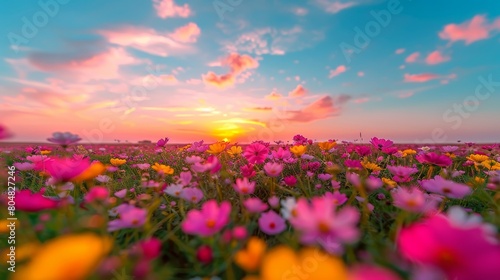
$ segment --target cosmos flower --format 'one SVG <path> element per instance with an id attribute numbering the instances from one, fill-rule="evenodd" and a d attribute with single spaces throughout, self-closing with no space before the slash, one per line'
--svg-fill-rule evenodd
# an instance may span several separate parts
<path id="1" fill-rule="evenodd" d="M 249 163 L 245 165 L 244 165 L 240 168 L 241 174 L 241 175 L 245 177 L 250 178 L 254 177 L 256 174 L 255 170 L 254 169 L 254 165 L 250 163 Z"/>
<path id="2" fill-rule="evenodd" d="M 295 176 L 291 175 L 288 176 L 283 179 L 283 183 L 284 182 L 286 186 L 292 187 L 296 185 L 297 181 L 297 178 Z"/>
<path id="3" fill-rule="evenodd" d="M 434 165 L 442 167 L 446 167 L 450 166 L 453 162 L 452 159 L 445 155 L 441 155 L 431 152 L 430 153 L 426 153 L 422 154 L 416 156 L 417 161 L 421 162 L 419 163 Z"/>
<path id="4" fill-rule="evenodd" d="M 282 232 L 286 229 L 286 223 L 284 219 L 278 214 L 271 210 L 269 211 L 261 214 L 261 215 L 258 221 L 259 227 L 261 231 L 269 235 L 276 235 Z"/>
<path id="5" fill-rule="evenodd" d="M 227 153 L 233 157 L 238 155 L 242 153 L 243 151 L 241 147 L 242 146 L 232 146 L 228 151 L 227 149 Z"/>
<path id="6" fill-rule="evenodd" d="M 256 271 L 259 267 L 267 246 L 265 241 L 256 237 L 252 236 L 247 242 L 246 247 L 238 251 L 234 256 L 234 262 L 240 267 L 246 271 L 251 272 Z"/>
<path id="7" fill-rule="evenodd" d="M 226 149 L 227 143 L 222 142 L 218 142 L 210 145 L 208 150 L 205 151 L 209 153 L 215 155 L 221 153 Z"/>
<path id="8" fill-rule="evenodd" d="M 64 147 L 66 147 L 71 144 L 79 142 L 82 139 L 77 135 L 73 134 L 69 132 L 65 132 L 63 133 L 59 132 L 55 132 L 52 137 L 47 139 L 50 142 L 58 144 Z"/>
<path id="9" fill-rule="evenodd" d="M 203 204 L 201 210 L 193 209 L 188 212 L 184 221 L 182 222 L 181 227 L 183 231 L 188 234 L 197 235 L 204 237 L 212 236 L 222 230 L 226 226 L 229 221 L 229 217 L 231 210 L 231 204 L 225 200 L 219 206 L 215 200 L 209 200 Z"/>
<path id="10" fill-rule="evenodd" d="M 269 162 L 265 164 L 263 168 L 267 175 L 271 177 L 278 177 L 281 173 L 282 172 L 284 167 L 282 164 L 274 162 Z"/>
<path id="11" fill-rule="evenodd" d="M 202 198 L 203 200 L 204 195 L 202 191 L 198 188 L 194 187 L 186 187 L 188 188 L 183 188 L 181 192 L 180 197 L 187 201 L 191 203 L 197 203 L 201 201 Z"/>
<path id="12" fill-rule="evenodd" d="M 127 161 L 128 160 L 117 158 L 112 158 L 111 157 L 110 162 L 113 166 L 120 166 L 126 163 Z"/>
<path id="13" fill-rule="evenodd" d="M 433 179 L 427 180 L 423 180 L 421 183 L 422 188 L 430 192 L 436 193 L 450 198 L 461 199 L 468 195 L 472 193 L 472 189 L 468 186 L 463 184 L 457 183 L 453 181 L 447 180 L 438 175 Z"/>
<path id="14" fill-rule="evenodd" d="M 318 144 L 319 148 L 323 151 L 329 151 L 337 145 L 338 144 L 334 141 L 327 141 L 325 142 L 319 142 Z"/>
<path id="15" fill-rule="evenodd" d="M 290 151 L 297 157 L 299 157 L 303 155 L 307 150 L 307 146 L 301 145 L 295 145 L 291 147 L 290 146 Z"/>
<path id="16" fill-rule="evenodd" d="M 275 160 L 285 160 L 290 158 L 291 157 L 291 153 L 289 150 L 285 149 L 282 148 L 284 147 L 280 147 L 276 150 L 271 152 L 272 158 Z"/>
<path id="17" fill-rule="evenodd" d="M 54 209 L 59 207 L 59 202 L 55 200 L 50 198 L 44 197 L 42 192 L 37 192 L 33 193 L 29 190 L 21 190 L 16 192 L 14 198 L 16 210 L 27 212 L 38 212 L 40 211 Z M 5 204 L 7 204 L 7 199 L 6 194 L 1 196 Z"/>
<path id="18" fill-rule="evenodd" d="M 172 184 L 168 186 L 167 186 L 164 191 L 167 194 L 174 197 L 180 197 L 183 187 L 183 185 L 181 184 Z"/>
<path id="19" fill-rule="evenodd" d="M 419 172 L 420 171 L 416 168 L 409 167 L 403 166 L 387 166 L 387 168 L 392 175 L 394 175 L 392 179 L 396 182 L 400 183 L 407 182 L 411 181 L 411 176 L 414 174 Z"/>
<path id="20" fill-rule="evenodd" d="M 145 224 L 147 217 L 147 209 L 138 208 L 127 204 L 126 205 L 118 209 L 119 218 L 111 221 L 108 224 L 108 231 L 110 232 L 126 228 L 137 228 L 141 227 Z"/>
<path id="21" fill-rule="evenodd" d="M 391 193 L 394 201 L 393 204 L 394 206 L 409 212 L 418 213 L 427 213 L 434 210 L 437 210 L 438 201 L 432 198 L 432 197 L 425 193 L 417 187 L 413 187 L 407 188 L 399 187 L 392 190 Z"/>
<path id="22" fill-rule="evenodd" d="M 171 167 L 166 165 L 160 164 L 156 162 L 151 168 L 159 173 L 160 173 L 168 175 L 172 175 L 174 172 L 174 171 Z"/>
<path id="23" fill-rule="evenodd" d="M 247 178 L 245 176 L 243 179 L 239 178 L 236 179 L 236 183 L 234 186 L 235 191 L 241 194 L 251 194 L 254 192 L 256 183 L 248 180 L 250 179 Z"/>
<path id="24" fill-rule="evenodd" d="M 263 144 L 258 142 L 254 142 L 246 147 L 245 151 L 243 155 L 247 160 L 250 163 L 255 164 L 259 164 L 264 163 L 267 157 L 269 151 L 267 147 Z"/>
<path id="25" fill-rule="evenodd" d="M 253 213 L 259 213 L 264 211 L 268 209 L 268 205 L 258 198 L 256 197 L 251 197 L 253 198 L 249 198 L 244 201 L 243 204 L 248 212 Z"/>
<path id="26" fill-rule="evenodd" d="M 70 181 L 74 178 L 81 174 L 91 166 L 91 164 L 88 158 L 81 159 L 69 158 L 59 158 L 53 157 L 46 160 L 38 161 L 35 165 L 35 169 L 42 171 L 48 174 L 57 182 L 66 182 Z"/>
<path id="27" fill-rule="evenodd" d="M 382 149 L 391 147 L 394 144 L 393 141 L 384 139 L 380 139 L 376 137 L 373 137 L 370 141 L 371 144 L 377 149 L 382 150 Z"/>
<path id="28" fill-rule="evenodd" d="M 0 140 L 4 139 L 9 138 L 12 136 L 5 127 L 0 124 Z"/>
<path id="29" fill-rule="evenodd" d="M 157 147 L 165 147 L 169 140 L 169 139 L 167 136 L 166 138 L 160 139 L 157 141 L 156 146 Z"/>

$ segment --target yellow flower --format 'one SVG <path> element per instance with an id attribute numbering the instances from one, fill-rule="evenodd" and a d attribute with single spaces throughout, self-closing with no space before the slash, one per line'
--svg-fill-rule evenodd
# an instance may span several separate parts
<path id="1" fill-rule="evenodd" d="M 127 161 L 124 159 L 112 158 L 111 157 L 110 162 L 113 166 L 120 166 L 126 163 Z"/>
<path id="2" fill-rule="evenodd" d="M 177 149 L 180 151 L 183 151 L 189 149 L 191 146 L 191 144 L 187 144 L 189 145 L 186 145 Z"/>
<path id="3" fill-rule="evenodd" d="M 383 183 L 389 187 L 391 188 L 395 188 L 397 185 L 398 184 L 394 181 L 388 178 L 382 178 Z"/>
<path id="4" fill-rule="evenodd" d="M 41 153 L 41 155 L 47 155 L 51 153 L 51 151 L 47 150 L 42 150 Z"/>
<path id="5" fill-rule="evenodd" d="M 364 168 L 372 171 L 373 172 L 379 171 L 383 169 L 380 167 L 375 163 L 370 162 L 366 161 L 364 161 L 361 163 Z"/>
<path id="6" fill-rule="evenodd" d="M 329 151 L 330 150 L 338 144 L 334 141 L 327 141 L 325 142 L 319 142 L 318 145 L 319 146 L 321 150 L 325 151 Z"/>
<path id="7" fill-rule="evenodd" d="M 169 175 L 172 175 L 174 172 L 174 170 L 169 166 L 157 163 L 156 163 L 152 166 L 152 170 L 153 169 L 158 172 L 161 173 Z"/>
<path id="8" fill-rule="evenodd" d="M 211 154 L 218 154 L 222 152 L 226 149 L 227 143 L 220 142 L 216 142 L 218 143 L 211 144 L 208 149 L 207 152 Z"/>
<path id="9" fill-rule="evenodd" d="M 477 154 L 471 154 L 467 159 L 475 162 L 476 163 L 480 163 L 489 159 L 489 157 L 485 155 Z"/>
<path id="10" fill-rule="evenodd" d="M 417 153 L 415 150 L 411 149 L 406 149 L 401 152 L 405 155 L 413 155 Z"/>
<path id="11" fill-rule="evenodd" d="M 89 168 L 88 168 L 80 174 L 72 179 L 73 182 L 80 182 L 87 181 L 93 179 L 99 175 L 101 175 L 106 169 L 105 165 L 100 162 L 96 162 L 91 164 Z"/>
<path id="12" fill-rule="evenodd" d="M 452 153 L 446 153 L 444 154 L 452 159 L 456 158 L 456 155 Z"/>
<path id="13" fill-rule="evenodd" d="M 9 233 L 10 230 L 9 227 L 8 227 L 11 222 L 14 222 L 15 224 L 16 229 L 19 229 L 19 223 L 18 221 L 0 220 L 0 233 Z"/>
<path id="14" fill-rule="evenodd" d="M 490 170 L 500 170 L 500 163 L 499 163 L 494 160 L 486 160 L 482 162 L 481 161 L 481 166 L 482 166 Z"/>
<path id="15" fill-rule="evenodd" d="M 14 273 L 12 279 L 15 280 L 23 280 L 27 279 L 34 280 L 70 280 L 86 279 L 99 263 L 102 257 L 106 255 L 110 251 L 113 241 L 109 238 L 105 238 L 92 233 L 84 233 L 71 235 L 61 236 L 46 243 L 41 246 L 37 253 L 32 257 L 31 261 Z"/>
<path id="16" fill-rule="evenodd" d="M 233 146 L 226 152 L 232 156 L 234 156 L 238 155 L 242 153 L 242 149 L 241 146 Z"/>
<path id="17" fill-rule="evenodd" d="M 248 241 L 246 249 L 239 250 L 235 255 L 234 258 L 235 263 L 246 271 L 249 272 L 255 271 L 258 269 L 266 249 L 266 243 L 262 240 L 256 237 L 251 237 Z"/>
<path id="18" fill-rule="evenodd" d="M 31 256 L 35 254 L 40 247 L 40 244 L 33 242 L 29 243 L 27 243 L 22 245 L 18 247 L 16 247 L 16 252 L 15 250 L 16 256 L 16 261 L 19 262 L 29 259 Z M 2 261 L 3 263 L 8 262 L 10 257 L 6 255 L 10 252 L 6 250 L 3 250 L 6 252 L 2 252 Z"/>
<path id="19" fill-rule="evenodd" d="M 296 156 L 298 157 L 303 155 L 306 152 L 307 148 L 306 146 L 302 145 L 297 145 L 290 147 L 290 151 Z"/>
<path id="20" fill-rule="evenodd" d="M 286 246 L 282 245 L 274 248 L 266 254 L 262 261 L 262 266 L 260 272 L 261 280 L 299 279 L 330 280 L 344 280 L 348 279 L 348 272 L 342 260 L 336 257 L 324 253 L 318 249 L 312 248 L 305 248 L 297 252 Z"/>

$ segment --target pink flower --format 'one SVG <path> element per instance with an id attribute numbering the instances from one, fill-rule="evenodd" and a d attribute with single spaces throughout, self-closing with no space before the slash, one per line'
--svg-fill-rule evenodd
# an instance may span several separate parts
<path id="1" fill-rule="evenodd" d="M 4 126 L 0 125 L 0 140 L 3 139 L 5 139 L 11 137 L 11 135 L 8 131 Z"/>
<path id="2" fill-rule="evenodd" d="M 195 204 L 201 201 L 201 200 L 204 196 L 203 192 L 199 189 L 195 187 L 190 187 L 182 189 L 180 196 L 184 200 Z"/>
<path id="3" fill-rule="evenodd" d="M 17 163 L 13 163 L 13 166 L 15 166 L 17 170 L 22 171 L 26 171 L 33 170 L 35 166 L 35 164 L 29 162 L 25 162 L 21 163 L 19 162 L 15 162 Z"/>
<path id="4" fill-rule="evenodd" d="M 285 184 L 286 185 L 290 187 L 292 187 L 296 185 L 297 181 L 296 177 L 292 175 L 285 177 L 283 180 Z"/>
<path id="5" fill-rule="evenodd" d="M 370 177 L 366 178 L 366 181 L 365 181 L 367 189 L 371 191 L 378 189 L 383 186 L 383 182 L 381 179 L 374 176 L 368 176 Z"/>
<path id="6" fill-rule="evenodd" d="M 268 205 L 260 200 L 259 198 L 255 197 L 254 198 L 250 198 L 244 201 L 243 204 L 249 213 L 259 213 L 264 211 L 268 209 Z"/>
<path id="7" fill-rule="evenodd" d="M 247 160 L 249 163 L 256 164 L 264 163 L 267 157 L 269 151 L 267 147 L 263 144 L 258 142 L 254 142 L 246 147 L 245 151 L 243 155 Z"/>
<path id="8" fill-rule="evenodd" d="M 273 195 L 274 196 L 271 196 L 268 200 L 269 205 L 273 208 L 275 208 L 279 206 L 280 200 L 277 196 Z"/>
<path id="9" fill-rule="evenodd" d="M 436 165 L 442 167 L 446 167 L 450 166 L 453 162 L 452 159 L 445 155 L 441 155 L 431 152 L 430 153 L 426 153 L 417 155 L 416 158 L 418 162 L 425 164 Z"/>
<path id="10" fill-rule="evenodd" d="M 363 264 L 364 265 L 359 265 L 355 266 L 351 273 L 350 280 L 400 280 L 401 278 L 395 273 L 389 270 L 384 268 L 371 265 L 367 265 Z"/>
<path id="11" fill-rule="evenodd" d="M 281 173 L 282 172 L 284 167 L 282 164 L 273 162 L 269 162 L 265 164 L 263 168 L 268 176 L 273 177 L 278 177 Z"/>
<path id="12" fill-rule="evenodd" d="M 246 227 L 242 226 L 236 226 L 232 231 L 232 235 L 234 238 L 238 240 L 242 240 L 246 238 L 248 234 Z"/>
<path id="13" fill-rule="evenodd" d="M 269 235 L 276 235 L 282 232 L 286 229 L 286 225 L 285 221 L 280 215 L 275 212 L 271 210 L 265 213 L 262 213 L 258 221 L 259 227 L 261 231 Z"/>
<path id="14" fill-rule="evenodd" d="M 387 170 L 388 169 L 390 173 L 394 175 L 393 180 L 396 182 L 400 183 L 407 182 L 411 181 L 411 176 L 419 171 L 417 168 L 408 167 L 404 166 L 387 166 Z"/>
<path id="15" fill-rule="evenodd" d="M 141 241 L 137 244 L 135 249 L 139 251 L 142 256 L 147 260 L 151 260 L 156 258 L 160 255 L 161 251 L 161 247 L 162 243 L 161 242 L 158 238 L 153 237 L 148 239 L 144 240 Z"/>
<path id="16" fill-rule="evenodd" d="M 331 174 L 325 173 L 321 173 L 323 174 L 318 174 L 318 179 L 322 181 L 326 181 L 330 180 L 333 176 Z"/>
<path id="17" fill-rule="evenodd" d="M 359 169 L 363 169 L 363 167 L 360 160 L 352 160 L 348 159 L 344 161 L 344 165 L 348 168 Z"/>
<path id="18" fill-rule="evenodd" d="M 300 239 L 303 244 L 309 245 L 319 243 L 326 251 L 338 253 L 343 252 L 342 244 L 355 242 L 359 237 L 359 231 L 356 225 L 359 221 L 360 215 L 356 209 L 351 207 L 345 207 L 338 211 L 335 210 L 336 206 L 332 202 L 332 200 L 326 197 L 314 197 L 310 205 L 305 198 L 300 198 L 297 203 L 295 210 L 296 215 L 289 218 L 290 222 L 296 230 L 301 233 Z"/>
<path id="19" fill-rule="evenodd" d="M 472 193 L 472 189 L 466 185 L 447 180 L 438 175 L 434 179 L 426 180 L 421 181 L 421 186 L 427 191 L 443 195 L 450 198 L 461 199 L 468 195 Z"/>
<path id="20" fill-rule="evenodd" d="M 464 228 L 453 226 L 445 216 L 441 215 L 434 215 L 422 222 L 416 223 L 402 230 L 397 241 L 399 249 L 402 255 L 413 262 L 430 267 L 439 269 L 445 274 L 447 279 L 465 279 L 469 280 L 482 279 L 500 279 L 500 268 L 499 264 L 500 256 L 500 246 L 497 244 L 493 244 L 484 236 L 480 227 Z"/>
<path id="21" fill-rule="evenodd" d="M 141 227 L 145 224 L 147 217 L 147 210 L 130 205 L 126 204 L 122 204 L 122 206 L 116 209 L 119 216 L 119 218 L 111 221 L 108 224 L 108 231 L 110 232 L 126 228 L 137 228 Z"/>
<path id="22" fill-rule="evenodd" d="M 284 149 L 281 147 L 279 147 L 277 151 L 273 151 L 271 152 L 273 159 L 279 160 L 283 160 L 291 158 L 291 153 L 288 149 Z"/>
<path id="23" fill-rule="evenodd" d="M 156 144 L 156 147 L 165 147 L 166 143 L 167 144 L 169 140 L 169 138 L 165 138 L 163 139 L 159 139 Z"/>
<path id="24" fill-rule="evenodd" d="M 339 206 L 345 203 L 348 199 L 347 195 L 340 193 L 338 190 L 333 193 L 329 192 L 325 193 L 325 198 L 330 199 L 335 206 Z"/>
<path id="25" fill-rule="evenodd" d="M 251 178 L 255 176 L 256 174 L 255 170 L 254 169 L 254 165 L 250 163 L 245 165 L 240 168 L 241 174 L 244 177 Z"/>
<path id="26" fill-rule="evenodd" d="M 184 186 L 188 186 L 192 179 L 192 175 L 191 172 L 187 171 L 183 172 L 181 172 L 179 176 L 180 178 L 180 183 Z"/>
<path id="27" fill-rule="evenodd" d="M 100 186 L 96 186 L 91 188 L 84 198 L 85 203 L 91 203 L 95 201 L 103 201 L 103 202 L 107 200 L 109 196 L 109 190 L 105 187 Z"/>
<path id="28" fill-rule="evenodd" d="M 52 138 L 50 138 L 46 139 L 50 142 L 58 144 L 64 147 L 77 142 L 81 140 L 81 138 L 77 135 L 67 132 L 62 133 L 60 132 L 54 132 Z"/>
<path id="29" fill-rule="evenodd" d="M 50 198 L 44 197 L 42 192 L 33 193 L 29 190 L 23 190 L 19 191 L 16 191 L 14 199 L 15 203 L 16 210 L 28 212 L 38 212 L 44 210 L 53 209 L 58 208 L 59 204 L 58 201 L 54 200 Z M 3 203 L 7 205 L 8 199 L 6 194 L 2 196 Z"/>
<path id="30" fill-rule="evenodd" d="M 243 179 L 239 178 L 236 179 L 236 183 L 234 186 L 235 191 L 241 194 L 251 194 L 254 192 L 255 188 L 255 182 L 251 182 L 248 178 L 244 177 Z"/>
<path id="31" fill-rule="evenodd" d="M 380 150 L 391 147 L 394 144 L 393 141 L 384 139 L 380 139 L 376 137 L 375 137 L 371 139 L 370 143 L 376 148 Z"/>
<path id="32" fill-rule="evenodd" d="M 402 209 L 409 212 L 418 213 L 427 213 L 430 211 L 437 210 L 438 201 L 434 199 L 430 196 L 418 188 L 414 187 L 408 188 L 399 187 L 391 191 L 394 202 L 393 203 L 395 207 Z"/>
<path id="33" fill-rule="evenodd" d="M 127 189 L 122 189 L 122 190 L 115 192 L 114 195 L 119 198 L 123 198 L 125 197 L 127 193 Z"/>
<path id="34" fill-rule="evenodd" d="M 51 159 L 40 161 L 35 164 L 35 169 L 43 171 L 51 175 L 54 180 L 58 182 L 65 182 L 69 181 L 75 177 L 79 175 L 88 168 L 89 168 L 91 164 L 88 158 L 81 159 L 69 158 L 49 158 Z"/>
<path id="35" fill-rule="evenodd" d="M 181 226 L 183 231 L 188 234 L 197 235 L 204 237 L 212 236 L 223 229 L 229 221 L 229 217 L 231 210 L 231 204 L 226 201 L 222 202 L 219 206 L 215 200 L 209 200 L 202 205 L 202 209 L 200 210 L 193 209 L 188 212 L 185 220 L 183 221 Z"/>
<path id="36" fill-rule="evenodd" d="M 363 157 L 367 156 L 371 154 L 371 150 L 370 147 L 366 146 L 356 146 L 355 149 L 356 153 L 362 157 Z"/>

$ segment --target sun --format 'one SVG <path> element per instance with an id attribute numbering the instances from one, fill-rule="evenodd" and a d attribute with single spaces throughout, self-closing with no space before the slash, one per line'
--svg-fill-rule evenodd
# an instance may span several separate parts
<path id="1" fill-rule="evenodd" d="M 229 142 L 231 141 L 227 138 L 225 138 L 221 141 L 225 142 Z"/>

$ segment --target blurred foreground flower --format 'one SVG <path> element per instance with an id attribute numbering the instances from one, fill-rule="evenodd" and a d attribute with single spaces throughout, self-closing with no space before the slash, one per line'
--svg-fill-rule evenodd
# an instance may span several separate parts
<path id="1" fill-rule="evenodd" d="M 13 280 L 70 280 L 86 279 L 99 263 L 100 259 L 106 255 L 110 250 L 112 246 L 112 239 L 96 235 L 92 233 L 84 233 L 82 234 L 68 235 L 59 237 L 44 244 L 33 256 L 30 262 L 26 265 L 20 268 L 17 272 L 13 274 Z"/>
<path id="2" fill-rule="evenodd" d="M 67 132 L 62 133 L 60 132 L 54 132 L 52 138 L 50 138 L 46 139 L 50 142 L 61 145 L 61 146 L 66 147 L 71 144 L 75 143 L 81 140 L 82 140 L 78 135 Z"/>
<path id="3" fill-rule="evenodd" d="M 6 128 L 1 125 L 0 126 L 0 140 L 3 139 L 4 139 L 8 138 L 12 136 Z"/>
<path id="4" fill-rule="evenodd" d="M 204 203 L 201 210 L 191 209 L 187 214 L 186 219 L 182 223 L 182 229 L 185 233 L 190 234 L 197 235 L 205 237 L 210 236 L 220 231 L 224 227 L 226 226 L 229 221 L 229 217 L 231 210 L 231 204 L 226 201 L 222 202 L 219 206 L 215 200 L 211 200 Z"/>

